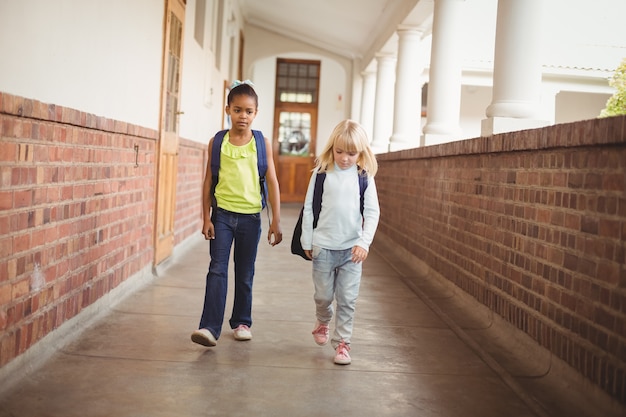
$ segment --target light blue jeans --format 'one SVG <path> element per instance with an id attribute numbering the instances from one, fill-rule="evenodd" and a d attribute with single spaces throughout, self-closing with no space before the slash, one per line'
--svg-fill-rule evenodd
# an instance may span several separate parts
<path id="1" fill-rule="evenodd" d="M 313 269 L 314 297 L 316 308 L 316 317 L 321 323 L 329 324 L 333 316 L 333 300 L 336 300 L 336 316 L 335 327 L 331 341 L 333 348 L 337 347 L 342 340 L 349 345 L 352 334 L 356 301 L 358 296 L 362 272 L 362 263 L 354 263 L 351 259 L 351 249 L 339 250 L 329 250 L 313 246 Z"/>

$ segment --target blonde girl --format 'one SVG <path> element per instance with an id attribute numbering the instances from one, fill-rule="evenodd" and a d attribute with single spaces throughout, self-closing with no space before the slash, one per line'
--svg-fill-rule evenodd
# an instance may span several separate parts
<path id="1" fill-rule="evenodd" d="M 336 301 L 335 329 L 330 340 L 335 352 L 334 363 L 342 365 L 351 364 L 350 347 L 356 301 L 358 296 L 362 272 L 362 263 L 366 260 L 379 220 L 380 211 L 374 176 L 379 168 L 365 132 L 361 125 L 351 120 L 344 120 L 335 127 L 326 146 L 316 162 L 306 195 L 303 214 L 301 243 L 306 255 L 313 260 L 314 299 L 317 319 L 312 334 L 317 345 L 326 345 L 329 339 L 329 326 L 334 314 L 332 301 Z M 319 174 L 324 175 L 321 209 L 316 226 L 313 225 L 313 199 L 316 180 Z M 367 182 L 362 199 L 359 176 L 367 176 Z"/>

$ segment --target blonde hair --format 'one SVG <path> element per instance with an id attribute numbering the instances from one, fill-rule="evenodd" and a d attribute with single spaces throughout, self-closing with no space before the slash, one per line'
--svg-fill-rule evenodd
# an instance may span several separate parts
<path id="1" fill-rule="evenodd" d="M 378 164 L 374 153 L 369 145 L 369 141 L 366 133 L 363 127 L 358 123 L 352 120 L 344 120 L 337 125 L 332 132 L 328 141 L 322 152 L 316 160 L 316 164 L 315 168 L 320 172 L 326 172 L 334 169 L 334 157 L 333 148 L 337 147 L 347 152 L 358 152 L 357 165 L 360 173 L 366 172 L 370 176 L 374 176 L 378 168 Z"/>

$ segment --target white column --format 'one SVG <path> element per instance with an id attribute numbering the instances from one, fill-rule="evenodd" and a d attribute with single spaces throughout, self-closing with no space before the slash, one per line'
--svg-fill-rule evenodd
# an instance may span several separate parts
<path id="1" fill-rule="evenodd" d="M 491 104 L 486 109 L 487 118 L 482 121 L 481 135 L 485 136 L 510 131 L 546 126 L 550 122 L 539 119 L 541 104 L 541 84 L 542 70 L 541 66 L 542 24 L 542 0 L 499 0 L 497 14 L 493 85 L 493 96 Z"/>
<path id="2" fill-rule="evenodd" d="M 360 117 L 360 122 L 367 134 L 371 143 L 373 136 L 374 112 L 376 80 L 376 73 L 372 71 L 366 71 L 362 73 L 363 84 L 361 100 Z"/>
<path id="3" fill-rule="evenodd" d="M 371 146 L 375 152 L 387 152 L 389 139 L 392 133 L 393 121 L 393 103 L 395 72 L 395 57 L 385 54 L 376 54 L 377 66 L 376 93 L 374 109 L 373 140 Z"/>
<path id="4" fill-rule="evenodd" d="M 461 76 L 462 75 L 460 41 L 464 34 L 457 29 L 462 26 L 463 11 L 462 7 L 465 0 L 435 0 L 434 5 L 431 62 L 428 87 L 427 122 L 423 131 L 422 144 L 428 145 L 446 142 L 457 139 L 461 135 L 460 120 Z"/>
<path id="5" fill-rule="evenodd" d="M 398 31 L 398 56 L 397 60 L 394 102 L 393 133 L 390 139 L 389 151 L 418 147 L 420 142 L 421 128 L 422 87 L 423 83 L 421 75 L 423 67 L 420 61 L 420 43 L 423 33 L 416 28 L 400 27 Z"/>

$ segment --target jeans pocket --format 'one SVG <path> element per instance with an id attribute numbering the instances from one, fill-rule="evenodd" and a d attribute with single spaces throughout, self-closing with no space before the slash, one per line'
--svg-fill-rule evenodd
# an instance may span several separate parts
<path id="1" fill-rule="evenodd" d="M 323 250 L 321 247 L 313 245 L 312 248 L 312 258 L 313 260 L 318 259 Z"/>

